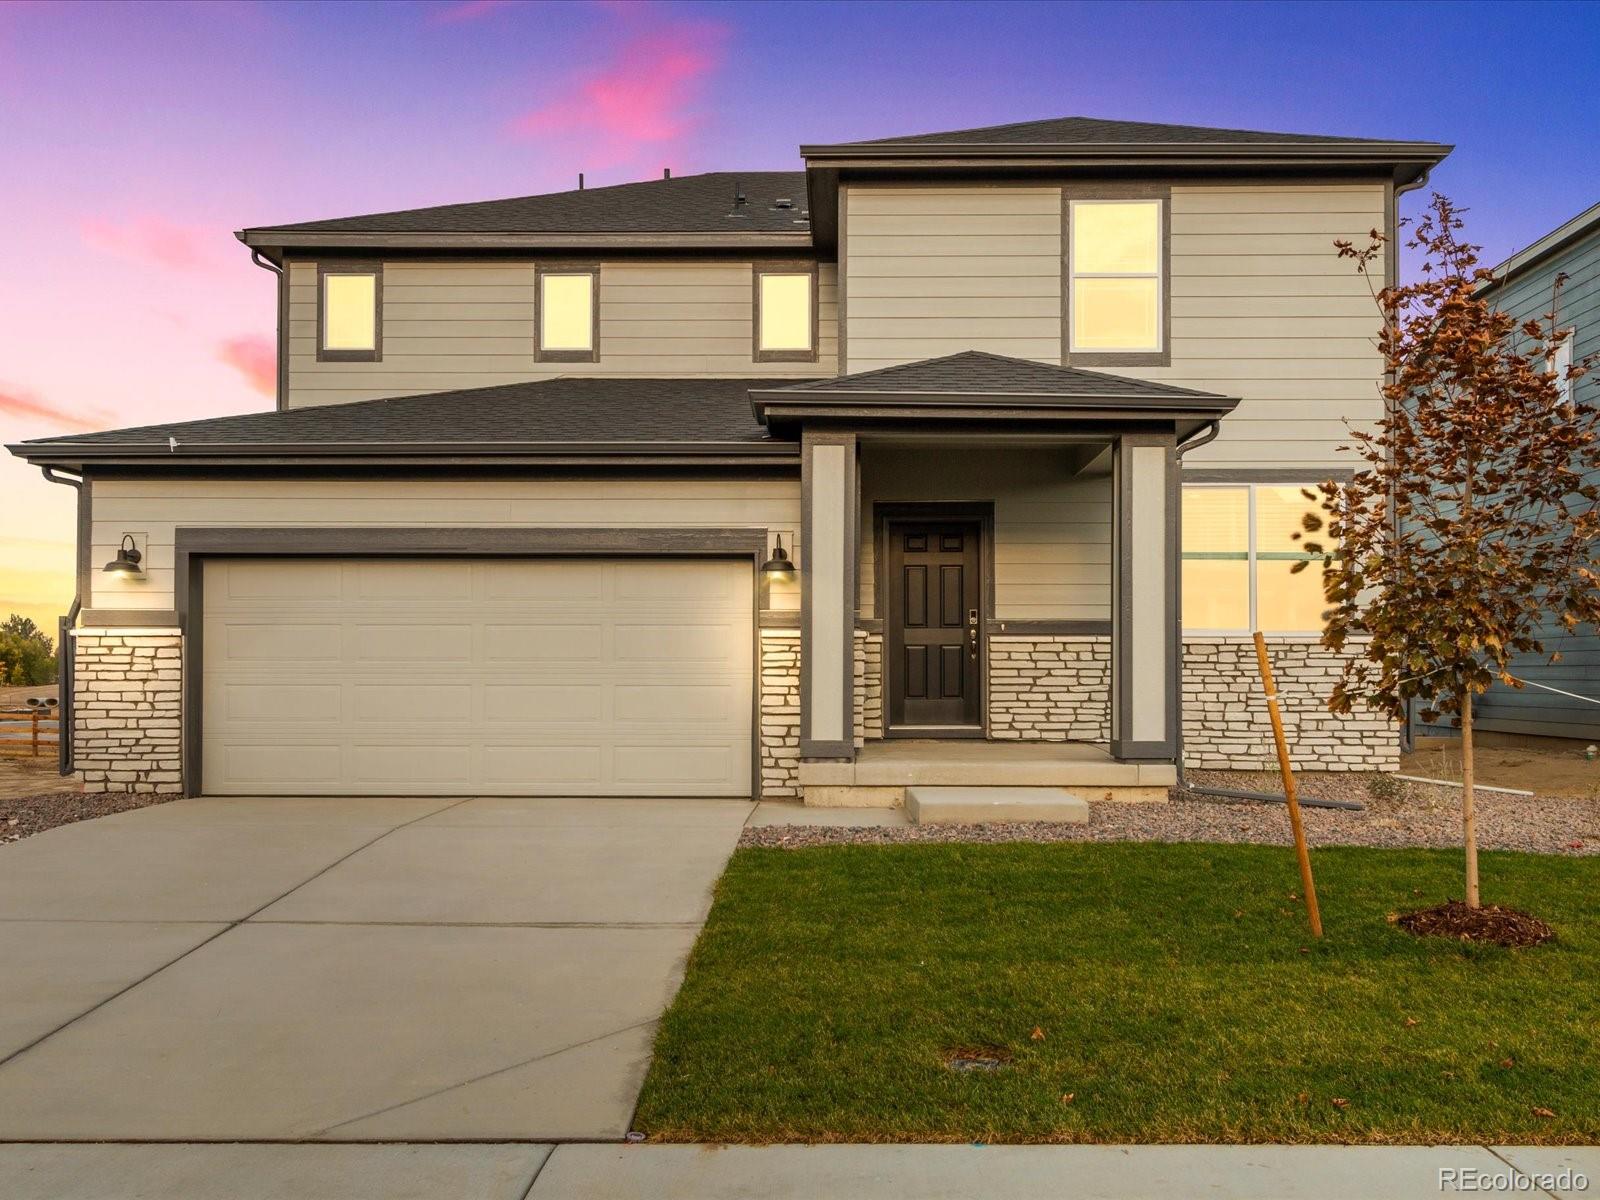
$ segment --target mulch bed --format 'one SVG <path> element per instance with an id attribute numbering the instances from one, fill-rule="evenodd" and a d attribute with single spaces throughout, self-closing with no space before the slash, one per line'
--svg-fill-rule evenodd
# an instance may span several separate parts
<path id="1" fill-rule="evenodd" d="M 1440 905 L 1402 914 L 1394 919 L 1398 926 L 1419 937 L 1431 936 L 1446 937 L 1461 941 L 1486 942 L 1508 947 L 1522 947 L 1542 944 L 1554 939 L 1555 931 L 1545 922 L 1527 913 L 1500 906 L 1469 907 L 1462 901 L 1452 900 Z"/>
<path id="2" fill-rule="evenodd" d="M 84 820 L 145 807 L 178 798 L 171 794 L 146 794 L 55 792 L 22 797 L 0 799 L 0 844 L 8 843 L 60 826 Z"/>

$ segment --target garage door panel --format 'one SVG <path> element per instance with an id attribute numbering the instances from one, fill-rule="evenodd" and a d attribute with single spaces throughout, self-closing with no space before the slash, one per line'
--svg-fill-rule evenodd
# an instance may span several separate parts
<path id="1" fill-rule="evenodd" d="M 490 685 L 484 689 L 484 719 L 493 726 L 517 723 L 539 725 L 557 722 L 566 723 L 583 722 L 600 723 L 606 719 L 606 689 L 598 685 L 510 685 Z"/>
<path id="2" fill-rule="evenodd" d="M 207 561 L 203 566 L 205 635 L 202 646 L 203 787 L 210 792 L 274 794 L 749 795 L 752 769 L 753 652 L 752 573 L 747 563 L 694 560 Z M 272 578 L 297 580 L 304 590 L 264 583 Z"/>

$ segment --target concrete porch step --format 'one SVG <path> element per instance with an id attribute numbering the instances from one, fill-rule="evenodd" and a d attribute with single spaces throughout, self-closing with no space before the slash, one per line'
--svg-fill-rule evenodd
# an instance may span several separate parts
<path id="1" fill-rule="evenodd" d="M 1089 820 L 1089 805 L 1082 797 L 1058 787 L 912 786 L 905 789 L 905 805 L 911 821 L 916 824 L 1044 821 L 1084 824 Z"/>

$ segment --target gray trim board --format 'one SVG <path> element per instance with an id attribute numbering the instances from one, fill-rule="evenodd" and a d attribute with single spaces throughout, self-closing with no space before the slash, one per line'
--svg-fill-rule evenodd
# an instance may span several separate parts
<path id="1" fill-rule="evenodd" d="M 535 264 L 534 313 L 534 358 L 535 362 L 572 363 L 596 363 L 600 361 L 601 347 L 600 331 L 601 271 L 599 264 L 590 262 L 576 263 L 541 262 Z M 546 350 L 543 345 L 543 325 L 544 307 L 543 280 L 548 275 L 589 275 L 591 279 L 590 303 L 591 311 L 591 345 L 587 350 L 561 349 Z"/>
<path id="2" fill-rule="evenodd" d="M 1177 732 L 1181 718 L 1181 636 L 1179 628 L 1181 501 L 1176 439 L 1172 434 L 1128 433 L 1119 437 L 1114 457 L 1112 679 L 1112 755 L 1122 761 L 1172 761 L 1176 758 Z M 1130 685 L 1134 640 L 1131 628 L 1133 580 L 1131 490 L 1127 450 L 1147 446 L 1165 449 L 1164 505 L 1166 586 L 1163 602 L 1166 655 L 1163 707 L 1166 737 L 1161 742 L 1135 741 L 1130 736 L 1133 720 L 1133 694 Z"/>
<path id="3" fill-rule="evenodd" d="M 80 623 L 83 628 L 116 628 L 141 627 L 154 628 L 179 627 L 181 614 L 176 610 L 97 608 L 84 608 L 81 613 Z"/>
<path id="4" fill-rule="evenodd" d="M 374 363 L 382 361 L 384 272 L 382 262 L 375 260 L 323 260 L 317 263 L 316 302 L 316 362 L 355 362 Z M 330 275 L 368 275 L 375 277 L 374 304 L 374 344 L 372 350 L 345 350 L 325 348 L 325 278 Z M 286 400 L 280 407 L 288 406 Z M 284 339 L 280 333 L 280 345 Z"/>
<path id="5" fill-rule="evenodd" d="M 204 611 L 203 568 L 206 557 L 557 557 L 590 556 L 632 557 L 749 558 L 752 572 L 752 629 L 751 798 L 759 799 L 761 786 L 760 657 L 760 565 L 767 553 L 768 533 L 764 528 L 608 528 L 350 527 L 336 528 L 179 526 L 174 530 L 177 622 L 183 636 L 182 790 L 186 796 L 198 795 L 202 784 Z"/>
<path id="6" fill-rule="evenodd" d="M 1279 483 L 1308 484 L 1327 479 L 1349 480 L 1353 474 L 1353 468 L 1253 468 L 1233 469 L 1211 468 L 1183 468 L 1181 472 L 1182 481 L 1188 483 Z"/>
<path id="7" fill-rule="evenodd" d="M 752 359 L 756 362 L 817 362 L 820 354 L 819 264 L 815 259 L 786 262 L 757 262 L 752 264 Z M 806 350 L 766 350 L 761 345 L 761 279 L 766 274 L 783 275 L 805 275 L 809 276 L 810 348 Z"/>
<path id="8" fill-rule="evenodd" d="M 1112 631 L 1110 620 L 1084 619 L 1039 619 L 1035 620 L 995 619 L 991 617 L 986 624 L 989 636 L 1026 637 L 1109 637 Z"/>
<path id="9" fill-rule="evenodd" d="M 778 610 L 762 608 L 757 619 L 759 627 L 765 629 L 798 629 L 801 625 L 801 615 L 799 610 Z"/>
<path id="10" fill-rule="evenodd" d="M 1085 367 L 1125 367 L 1170 366 L 1172 359 L 1171 313 L 1171 184 L 1131 181 L 1066 182 L 1061 186 L 1061 252 L 1062 316 L 1060 362 L 1062 366 Z M 1071 203 L 1077 200 L 1157 200 L 1159 215 L 1159 271 L 1160 349 L 1152 352 L 1071 351 L 1071 320 L 1072 316 Z"/>
<path id="11" fill-rule="evenodd" d="M 848 375 L 848 185 L 839 185 L 837 203 L 837 286 L 836 307 L 838 327 L 837 332 L 837 370 L 840 375 Z"/>

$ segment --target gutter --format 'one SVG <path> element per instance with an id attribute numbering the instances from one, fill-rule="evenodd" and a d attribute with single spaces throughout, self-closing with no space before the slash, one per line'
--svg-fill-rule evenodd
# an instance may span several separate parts
<path id="1" fill-rule="evenodd" d="M 58 621 L 57 661 L 58 665 L 58 698 L 57 709 L 58 773 L 63 776 L 70 774 L 74 767 L 73 722 L 73 655 L 69 647 L 69 635 L 81 612 L 82 593 L 81 588 L 82 572 L 75 566 L 74 577 L 78 584 L 69 612 Z M 57 474 L 55 468 L 44 465 L 41 472 L 47 481 L 71 487 L 76 491 L 81 510 L 84 479 Z M 78 544 L 75 548 L 75 559 L 80 561 L 91 549 Z M 77 540 L 81 541 L 81 531 Z"/>
<path id="2" fill-rule="evenodd" d="M 1181 691 L 1180 687 L 1177 719 L 1175 723 L 1176 773 L 1179 788 L 1198 795 L 1220 798 L 1284 804 L 1286 798 L 1283 794 L 1203 786 L 1191 783 L 1186 780 L 1183 758 L 1183 729 Z M 1220 433 L 1220 421 L 1214 419 L 1201 435 L 1177 447 L 1176 454 L 1180 462 L 1187 452 L 1213 441 Z M 1299 797 L 1300 806 L 1357 811 L 1362 811 L 1365 807 L 1358 802 Z M 1181 636 L 1179 662 L 1174 666 L 1182 678 Z"/>

